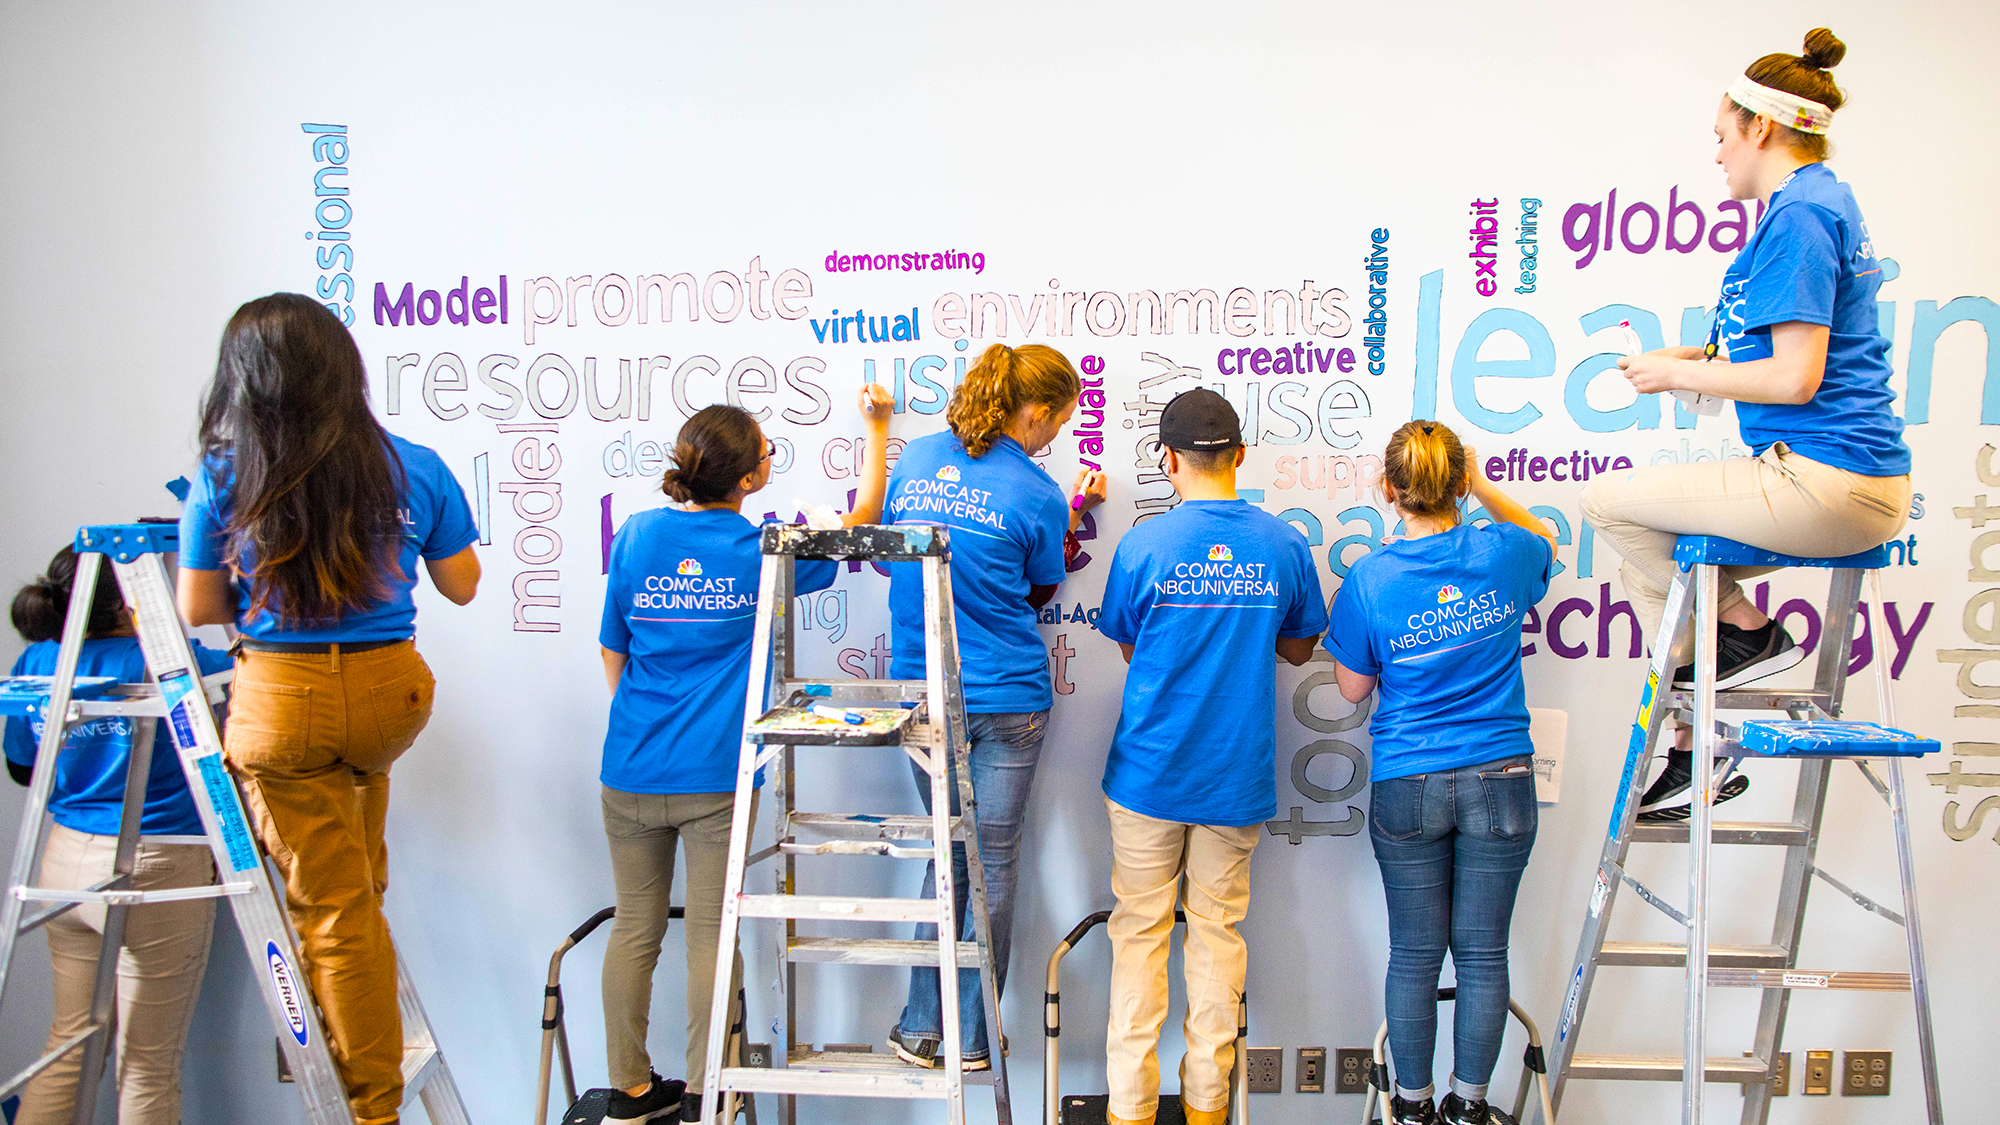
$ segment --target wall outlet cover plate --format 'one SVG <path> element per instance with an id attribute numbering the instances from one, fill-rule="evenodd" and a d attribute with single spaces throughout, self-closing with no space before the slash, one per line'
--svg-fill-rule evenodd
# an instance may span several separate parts
<path id="1" fill-rule="evenodd" d="M 1283 1048 L 1247 1048 L 1247 1068 L 1248 1089 L 1250 1093 L 1282 1093 Z"/>
<path id="2" fill-rule="evenodd" d="M 1332 1080 L 1334 1093 L 1339 1094 L 1366 1093 L 1368 1089 L 1368 1075 L 1373 1064 L 1373 1053 L 1371 1049 L 1355 1048 L 1336 1049 Z"/>
<path id="3" fill-rule="evenodd" d="M 1843 1052 L 1841 1093 L 1845 1096 L 1887 1096 L 1890 1092 L 1892 1051 L 1850 1050 Z"/>
<path id="4" fill-rule="evenodd" d="M 1323 1047 L 1300 1047 L 1297 1052 L 1295 1090 L 1301 1093 L 1325 1093 L 1326 1071 L 1327 1049 Z"/>

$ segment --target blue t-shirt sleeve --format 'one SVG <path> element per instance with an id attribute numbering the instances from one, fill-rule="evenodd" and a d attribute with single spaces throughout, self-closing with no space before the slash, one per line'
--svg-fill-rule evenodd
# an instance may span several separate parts
<path id="1" fill-rule="evenodd" d="M 196 662 L 204 676 L 227 670 L 233 666 L 234 661 L 228 652 L 213 649 L 191 639 L 190 646 Z"/>
<path id="2" fill-rule="evenodd" d="M 179 552 L 178 565 L 183 568 L 199 570 L 220 570 L 225 568 L 226 534 L 218 509 L 210 467 L 204 464 L 194 475 L 179 523 Z"/>
<path id="3" fill-rule="evenodd" d="M 799 560 L 795 563 L 794 580 L 794 595 L 800 595 L 820 591 L 832 586 L 837 577 L 839 564 L 831 560 Z"/>
<path id="4" fill-rule="evenodd" d="M 1120 549 L 1114 553 L 1104 589 L 1098 627 L 1100 633 L 1115 642 L 1135 645 L 1141 624 L 1135 597 L 1135 580 L 1130 571 L 1130 559 L 1121 542 Z"/>
<path id="5" fill-rule="evenodd" d="M 624 655 L 629 652 L 631 637 L 630 625 L 625 615 L 627 580 L 625 573 L 630 551 L 631 523 L 620 528 L 613 542 L 599 637 L 601 647 Z"/>
<path id="6" fill-rule="evenodd" d="M 1521 529 L 1523 536 L 1529 541 L 1522 545 L 1523 570 L 1528 579 L 1530 603 L 1539 602 L 1547 593 L 1553 577 L 1555 554 L 1555 545 L 1545 537 Z"/>
<path id="7" fill-rule="evenodd" d="M 433 453 L 427 460 L 423 470 L 429 475 L 428 487 L 437 499 L 436 517 L 420 548 L 420 555 L 427 560 L 451 558 L 478 540 L 478 530 L 461 486 L 447 465 Z"/>
<path id="8" fill-rule="evenodd" d="M 1291 584 L 1293 597 L 1279 635 L 1284 638 L 1294 639 L 1317 636 L 1327 631 L 1328 619 L 1317 570 L 1308 547 L 1302 536 L 1297 536 L 1290 548 L 1295 576 Z"/>
<path id="9" fill-rule="evenodd" d="M 23 765 L 31 764 L 36 759 L 37 747 L 29 731 L 27 720 L 11 716 L 5 723 L 4 737 L 0 739 L 4 744 L 4 756 L 8 761 Z M 28 659 L 24 652 L 14 664 L 10 674 L 21 675 Z"/>
<path id="10" fill-rule="evenodd" d="M 1038 517 L 1029 528 L 1028 556 L 1026 562 L 1026 575 L 1031 585 L 1051 586 L 1060 584 L 1065 577 L 1064 540 L 1068 527 L 1068 509 L 1058 496 L 1045 503 Z"/>
<path id="11" fill-rule="evenodd" d="M 1343 667 L 1362 675 L 1380 675 L 1381 668 L 1374 651 L 1371 623 L 1353 572 L 1337 593 L 1332 610 L 1330 627 L 1324 646 Z"/>
<path id="12" fill-rule="evenodd" d="M 1802 202 L 1780 207 L 1765 218 L 1768 228 L 1763 232 L 1744 289 L 1743 325 L 1746 331 L 1787 322 L 1802 322 L 1820 325 L 1831 325 L 1840 270 L 1840 234 L 1837 217 L 1825 208 Z"/>

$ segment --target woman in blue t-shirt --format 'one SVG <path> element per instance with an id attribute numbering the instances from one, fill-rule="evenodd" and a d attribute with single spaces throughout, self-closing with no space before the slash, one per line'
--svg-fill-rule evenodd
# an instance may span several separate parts
<path id="1" fill-rule="evenodd" d="M 1343 698 L 1358 704 L 1379 687 L 1381 695 L 1372 723 L 1371 837 L 1387 896 L 1391 951 L 1384 996 L 1396 1076 L 1391 1125 L 1507 1125 L 1508 1119 L 1485 1103 L 1509 1005 L 1508 934 L 1516 895 L 1538 824 L 1529 724 L 1519 653 L 1522 618 L 1549 589 L 1555 541 L 1541 521 L 1478 474 L 1476 456 L 1441 422 L 1411 421 L 1395 432 L 1383 455 L 1383 489 L 1402 520 L 1402 534 L 1354 563 L 1335 601 L 1327 642 Z M 1441 1106 L 1432 1106 L 1437 988 L 1447 946 L 1455 970 L 1454 1059 L 1450 1088 Z M 1493 522 L 1480 528 L 1462 524 L 1458 503 L 1469 491 Z"/>
<path id="2" fill-rule="evenodd" d="M 126 912 L 115 986 L 118 1120 L 127 1125 L 180 1125 L 180 1073 L 187 1031 L 208 958 L 215 908 L 213 897 L 136 906 Z M 132 718 L 100 718 L 71 728 L 59 753 L 48 805 L 52 818 L 37 885 L 53 889 L 87 890 L 112 877 L 130 755 L 138 724 Z M 162 722 L 156 729 L 130 889 L 144 891 L 204 886 L 216 882 L 215 864 L 168 730 Z M 48 922 L 45 931 L 52 963 L 54 1012 L 46 1049 L 52 1051 L 92 1026 L 91 1006 L 106 914 L 102 906 L 83 904 Z M 11 605 L 12 623 L 30 645 L 14 663 L 12 675 L 54 674 L 78 556 L 66 545 L 54 556 L 45 575 L 19 590 Z M 148 681 L 147 668 L 115 579 L 107 565 L 97 579 L 76 674 L 138 684 Z M 81 1080 L 95 1085 L 99 1075 L 81 1076 L 82 1050 L 65 1055 L 25 1086 L 14 1125 L 70 1125 Z M 43 726 L 39 719 L 9 718 L 3 743 L 9 776 L 24 786 L 31 782 Z M 204 674 L 229 668 L 229 657 L 190 642 Z"/>
<path id="3" fill-rule="evenodd" d="M 357 1125 L 389 1125 L 400 1118 L 403 1053 L 395 953 L 381 905 L 386 886 L 385 821 L 391 765 L 411 746 L 431 716 L 435 680 L 413 643 L 418 559 L 440 593 L 457 604 L 469 603 L 477 588 L 476 528 L 459 483 L 434 451 L 385 432 L 368 407 L 365 368 L 352 336 L 328 308 L 303 295 L 280 292 L 239 307 L 225 329 L 199 432 L 204 460 L 187 497 L 180 524 L 178 605 L 191 624 L 234 624 L 242 639 L 224 748 L 261 841 L 285 877 L 287 907 Z"/>
<path id="4" fill-rule="evenodd" d="M 744 501 L 770 481 L 774 446 L 747 411 L 714 404 L 697 411 L 680 429 L 660 489 L 680 506 L 641 511 L 624 522 L 612 544 L 599 642 L 612 701 L 600 775 L 602 811 L 617 895 L 615 919 L 604 956 L 602 986 L 612 1094 L 604 1121 L 612 1125 L 666 1118 L 700 1120 L 700 1087 L 707 1050 L 723 895 L 761 567 L 760 529 L 741 514 Z M 668 924 L 675 852 L 686 847 L 687 1083 L 662 1079 L 652 1068 L 647 1045 L 652 979 Z M 842 519 L 847 526 L 877 522 L 882 508 L 892 395 L 871 382 L 858 398 L 868 431 L 855 508 Z M 800 560 L 794 570 L 794 594 L 814 593 L 834 583 L 835 563 Z"/>
<path id="5" fill-rule="evenodd" d="M 996 984 L 1006 981 L 1021 826 L 1053 700 L 1046 649 L 1036 618 L 1065 575 L 1075 527 L 1107 495 L 1104 473 L 1079 470 L 1069 496 L 1030 457 L 1051 443 L 1077 408 L 1083 384 L 1067 357 L 1046 345 L 994 345 L 984 351 L 955 390 L 945 411 L 949 430 L 911 440 L 902 452 L 890 485 L 886 522 L 946 526 L 951 536 L 951 576 L 970 761 Z M 941 1066 L 943 1018 L 937 969 L 914 968 L 905 1009 L 889 1036 L 889 1046 L 906 1062 L 927 1067 Z M 891 563 L 892 677 L 922 680 L 926 674 L 921 563 Z M 977 969 L 963 969 L 959 989 L 962 1058 L 968 1070 L 991 1066 Z M 955 907 L 965 927 L 968 878 L 962 846 L 953 845 Z M 930 776 L 913 763 L 917 791 L 929 812 Z M 917 926 L 917 940 L 936 941 L 934 925 Z M 923 894 L 934 894 L 936 873 L 927 869 Z"/>
<path id="6" fill-rule="evenodd" d="M 1826 69 L 1841 61 L 1846 47 L 1825 28 L 1807 35 L 1804 56 L 1768 54 L 1749 67 L 1724 96 L 1716 117 L 1717 154 L 1732 198 L 1769 205 L 1726 273 L 1707 347 L 1671 347 L 1621 360 L 1627 378 L 1639 392 L 1673 391 L 1733 400 L 1743 439 L 1756 456 L 1645 468 L 1595 478 L 1582 492 L 1582 513 L 1625 559 L 1621 575 L 1645 629 L 1656 631 L 1674 574 L 1673 549 L 1680 535 L 1715 535 L 1788 555 L 1837 557 L 1875 547 L 1898 534 L 1909 510 L 1911 454 L 1891 405 L 1889 342 L 1881 333 L 1877 300 L 1883 269 L 1851 190 L 1826 167 L 1828 123 L 1845 98 Z M 1804 654 L 1785 631 L 1745 596 L 1738 582 L 1770 568 L 1724 568 L 1718 595 L 1717 687 L 1738 687 L 1797 664 Z M 1639 815 L 1644 820 L 1685 820 L 1692 773 L 1687 731 L 1681 727 L 1665 767 L 1643 797 Z M 1692 629 L 1680 634 L 1674 687 L 1692 686 Z M 1748 786 L 1740 774 L 1719 788 L 1717 801 L 1733 798 Z"/>

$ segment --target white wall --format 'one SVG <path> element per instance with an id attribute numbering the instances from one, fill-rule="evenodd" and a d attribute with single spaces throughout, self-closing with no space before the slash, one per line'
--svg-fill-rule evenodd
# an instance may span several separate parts
<path id="1" fill-rule="evenodd" d="M 482 598 L 464 611 L 421 593 L 421 644 L 442 680 L 437 720 L 396 772 L 389 912 L 478 1121 L 520 1119 L 532 1098 L 540 976 L 558 938 L 611 897 L 594 781 L 606 709 L 596 659 L 602 497 L 617 519 L 656 500 L 646 481 L 606 474 L 608 443 L 669 440 L 679 421 L 669 378 L 691 356 L 768 361 L 781 391 L 748 404 L 811 410 L 781 374 L 794 359 L 834 403 L 829 420 L 767 422 L 797 453 L 756 511 L 845 499 L 822 467 L 856 431 L 848 405 L 864 369 L 960 355 L 935 313 L 942 294 L 1216 290 L 1339 289 L 1354 330 L 1315 343 L 1361 349 L 1370 230 L 1391 231 L 1386 373 L 1355 372 L 1367 415 L 1287 447 L 1268 437 L 1252 451 L 1241 484 L 1321 521 L 1322 544 L 1370 530 L 1346 510 L 1379 497 L 1278 488 L 1306 460 L 1373 453 L 1434 385 L 1438 412 L 1484 451 L 1686 457 L 1739 448 L 1732 423 L 1587 432 L 1563 397 L 1572 368 L 1621 344 L 1577 319 L 1615 302 L 1651 312 L 1677 337 L 1682 309 L 1711 303 L 1726 253 L 1612 250 L 1575 269 L 1561 223 L 1572 204 L 1695 201 L 1712 225 L 1724 193 L 1708 133 L 1720 89 L 1750 61 L 1825 21 L 1851 44 L 1836 163 L 1903 276 L 1889 284 L 1901 392 L 1918 307 L 2000 290 L 1984 186 L 1995 166 L 1975 141 L 2000 104 L 1980 50 L 2000 28 L 1991 5 L 1820 4 L 1810 16 L 1717 4 L 1610 6 L 1562 1 L 1529 7 L 1244 5 L 485 5 L 6 5 L 0 44 L 0 330 L 16 433 L 0 451 L 7 479 L 0 577 L 26 581 L 78 524 L 171 511 L 160 483 L 191 469 L 196 404 L 223 320 L 244 298 L 317 283 L 311 122 L 346 126 L 357 334 L 390 428 L 438 448 L 472 491 L 476 456 L 489 457 L 493 531 Z M 1560 513 L 1572 535 L 1542 617 L 1574 598 L 1562 637 L 1591 655 L 1565 660 L 1538 634 L 1527 667 L 1531 703 L 1571 712 L 1564 799 L 1548 807 L 1516 917 L 1515 992 L 1546 1028 L 1554 1026 L 1642 670 L 1616 625 L 1612 653 L 1597 655 L 1599 589 L 1622 598 L 1610 552 L 1581 550 L 1575 483 L 1542 481 L 1515 494 Z M 1257 1045 L 1363 1045 L 1378 1022 L 1386 939 L 1378 877 L 1364 835 L 1265 838 L 1256 862 L 1250 990 Z M 1985 336 L 1971 324 L 1936 343 L 1927 423 L 1915 426 L 1918 561 L 1886 575 L 1904 629 L 1921 619 L 1898 684 L 1904 724 L 1952 743 L 1991 741 L 1938 651 L 1981 647 L 1966 559 L 1978 530 L 1951 513 L 1984 491 L 1973 461 L 2000 418 Z M 1070 657 L 1029 825 L 1008 1017 L 1021 1111 L 1039 1104 L 1036 988 L 1047 950 L 1078 918 L 1109 903 L 1107 835 L 1096 782 L 1117 709 L 1120 662 L 1084 620 L 1043 630 Z M 1994 776 L 1939 787 L 1949 754 L 1911 773 L 1947 1104 L 1962 1116 L 1978 1105 L 1998 989 L 1984 962 L 1996 923 L 1994 821 L 1958 833 Z M 440 354 L 506 357 L 510 382 L 546 352 L 609 383 L 620 361 L 664 356 L 649 420 L 596 421 L 581 404 L 537 436 L 561 450 L 560 558 L 541 567 L 517 559 L 512 434 L 477 407 L 506 401 L 480 384 L 426 407 L 422 376 Z M 1140 483 L 1135 424 L 1154 352 L 1243 398 L 1245 377 L 1216 374 L 1217 350 L 1300 342 L 1257 319 L 1250 334 L 1033 335 L 1105 365 L 1113 499 L 1061 604 L 1094 607 L 1111 543 L 1166 486 Z M 805 316 L 646 323 L 546 325 L 528 343 L 521 305 L 530 280 L 747 270 L 808 276 Z M 188 1121 L 294 1119 L 234 938 L 223 927 L 192 1040 Z M 1922 1097 L 1906 996 L 1854 993 L 1798 997 L 1786 1047 L 1897 1051 L 1889 1104 L 1792 1096 L 1774 1122 L 1915 1119 Z M 1547 330 L 1554 354 L 1535 379 L 1478 383 L 1486 409 L 1541 411 L 1517 433 L 1483 430 L 1450 376 L 1469 323 L 1500 307 Z M 1606 970 L 1585 1049 L 1677 1052 L 1678 973 Z M 1465 233 L 1472 199 L 1499 199 L 1503 247 L 1513 243 L 1523 196 L 1544 201 L 1539 291 L 1477 297 Z M 1837 776 L 1823 866 L 1881 899 L 1895 896 L 1894 868 L 1882 809 L 1851 771 Z M 806 968 L 815 1040 L 879 1040 L 898 1009 L 896 974 Z M 1803 965 L 1897 969 L 1902 932 L 1818 888 Z M 1101 1090 L 1104 941 L 1093 936 L 1066 973 L 1066 1089 Z M 508 325 L 376 326 L 371 293 L 490 285 L 509 279 Z M 1320 737 L 1292 709 L 1346 716 L 1332 690 L 1296 694 L 1306 672 L 1280 674 L 1280 807 L 1317 822 L 1367 808 L 1365 790 L 1327 806 L 1291 785 L 1292 755 Z M 822 807 L 892 811 L 915 806 L 904 768 L 888 758 L 802 768 Z M 809 667 L 872 666 L 886 582 L 844 575 L 846 631 L 801 634 Z M 1727 854 L 1718 865 L 1719 939 L 1762 940 L 1770 857 Z M 39 943 L 25 942 L 0 1038 L 0 1071 L 27 1061 L 42 1035 L 47 971 Z M 596 980 L 601 937 L 574 956 L 566 978 L 579 1071 L 604 1081 Z M 829 252 L 979 251 L 983 273 L 828 274 Z M 1674 1089 L 1577 1086 L 1569 1103 L 1576 1120 L 1670 1120 Z M 820 343 L 808 320 L 917 309 L 922 339 L 908 344 Z M 678 1073 L 681 990 L 673 937 L 656 992 L 655 1059 Z M 1353 1098 L 1289 1094 L 1256 1099 L 1259 1119 L 1292 1123 L 1355 1112 Z M 868 862 L 837 868 L 826 885 L 914 892 L 919 873 Z M 1715 1052 L 1747 1046 L 1754 995 L 1714 999 Z M 1791 771 L 1764 764 L 1734 814 L 1781 816 Z M 514 581 L 540 568 L 561 605 L 524 611 L 556 631 L 517 631 Z M 927 1120 L 935 1110 L 829 1103 L 811 1120 Z M 1655 848 L 1634 869 L 1676 898 L 1678 856 Z M 1665 941 L 1669 927 L 1627 896 L 1620 930 Z M 686 386 L 693 406 L 722 397 L 722 377 L 697 373 Z M 942 415 L 908 412 L 893 431 L 904 439 L 940 427 Z M 1418 313 L 1422 277 L 1442 270 L 1435 323 Z M 1784 577 L 1772 598 L 1819 597 L 1815 578 Z M 1504 331 L 1478 354 L 1490 360 L 1530 355 Z M 1047 464 L 1066 483 L 1078 460 L 1066 434 Z M 0 786 L 0 833 L 18 824 L 19 790 Z M 1311 412 L 1331 374 L 1285 395 Z M 408 356 L 399 403 L 388 393 L 389 357 Z M 1346 767 L 1318 761 L 1311 784 L 1338 788 Z M 1601 410 L 1627 402 L 1607 378 L 1588 397 Z M 1510 1094 L 1518 1053 L 1510 1040 L 1498 1082 Z M 1734 1113 L 1734 1088 L 1713 1088 L 1713 1110 Z M 1267 400 L 1263 429 L 1294 433 Z"/>

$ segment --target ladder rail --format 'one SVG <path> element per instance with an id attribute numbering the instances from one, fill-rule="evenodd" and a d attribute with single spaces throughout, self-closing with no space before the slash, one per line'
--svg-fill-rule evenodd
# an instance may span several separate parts
<path id="1" fill-rule="evenodd" d="M 958 927 L 953 849 L 957 845 L 950 829 L 952 797 L 948 784 L 955 774 L 966 789 L 960 820 L 969 880 L 972 867 L 982 861 L 976 851 L 976 817 L 971 798 L 968 763 L 954 763 L 947 747 L 955 749 L 964 735 L 962 710 L 955 711 L 946 681 L 953 680 L 944 663 L 944 614 L 951 611 L 948 574 L 938 558 L 926 558 L 922 564 L 926 661 L 927 701 L 943 701 L 946 713 L 932 716 L 929 770 L 931 797 L 934 885 L 939 917 L 937 931 L 942 1039 L 949 1125 L 964 1125 L 963 1049 L 956 948 Z"/>
<path id="2" fill-rule="evenodd" d="M 1707 996 L 1709 871 L 1712 851 L 1711 825 L 1716 773 L 1713 763 L 1718 740 L 1715 728 L 1715 711 L 1719 568 L 1706 564 L 1695 567 L 1696 603 L 1694 609 L 1695 637 L 1690 838 L 1688 857 L 1688 908 L 1682 1099 L 1682 1125 L 1703 1125 L 1706 1071 L 1706 1000 Z"/>

